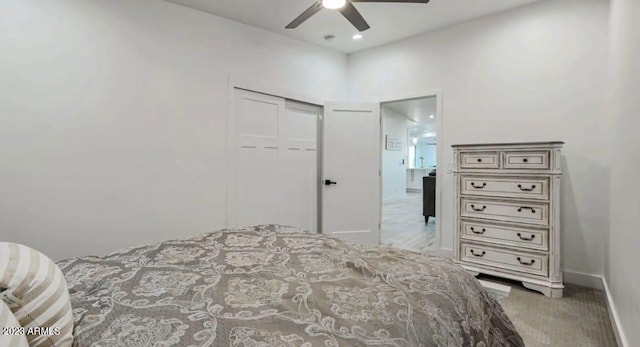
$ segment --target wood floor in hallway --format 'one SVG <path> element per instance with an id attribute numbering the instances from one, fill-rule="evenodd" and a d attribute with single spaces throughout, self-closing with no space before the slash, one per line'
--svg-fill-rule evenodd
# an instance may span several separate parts
<path id="1" fill-rule="evenodd" d="M 416 251 L 420 252 L 424 252 L 435 248 L 435 218 L 430 218 L 429 224 L 425 224 L 424 218 L 422 214 L 422 192 L 408 192 L 406 197 L 394 199 L 383 204 L 381 232 L 381 245 L 388 246 Z"/>

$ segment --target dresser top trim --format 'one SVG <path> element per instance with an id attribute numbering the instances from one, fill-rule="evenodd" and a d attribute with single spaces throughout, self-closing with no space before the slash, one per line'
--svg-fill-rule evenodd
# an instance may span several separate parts
<path id="1" fill-rule="evenodd" d="M 462 147 L 481 147 L 504 146 L 560 146 L 566 143 L 562 141 L 549 141 L 547 142 L 524 142 L 502 143 L 488 143 L 466 144 L 456 144 L 452 145 L 453 148 Z"/>

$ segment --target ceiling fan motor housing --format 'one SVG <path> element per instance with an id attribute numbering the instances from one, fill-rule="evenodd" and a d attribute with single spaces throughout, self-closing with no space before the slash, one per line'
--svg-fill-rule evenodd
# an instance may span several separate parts
<path id="1" fill-rule="evenodd" d="M 300 15 L 285 27 L 287 29 L 292 29 L 296 28 L 324 8 L 335 10 L 337 10 L 357 29 L 361 32 L 370 29 L 369 25 L 353 4 L 357 2 L 382 3 L 384 2 L 391 3 L 417 3 L 426 4 L 431 0 L 318 0 Z"/>

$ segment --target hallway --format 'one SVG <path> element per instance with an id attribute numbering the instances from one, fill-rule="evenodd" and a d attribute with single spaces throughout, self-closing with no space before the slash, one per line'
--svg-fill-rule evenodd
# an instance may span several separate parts
<path id="1" fill-rule="evenodd" d="M 423 252 L 435 248 L 435 218 L 429 218 L 429 224 L 425 224 L 422 212 L 422 192 L 407 192 L 406 197 L 383 203 L 381 234 L 381 245 L 406 249 L 419 252 Z"/>

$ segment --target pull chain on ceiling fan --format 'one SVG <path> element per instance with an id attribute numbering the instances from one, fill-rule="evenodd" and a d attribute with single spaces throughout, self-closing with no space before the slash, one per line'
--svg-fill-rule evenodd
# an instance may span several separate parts
<path id="1" fill-rule="evenodd" d="M 287 29 L 294 29 L 324 8 L 333 10 L 337 10 L 355 27 L 361 32 L 370 28 L 369 24 L 366 21 L 353 4 L 354 2 L 383 3 L 418 3 L 427 4 L 431 0 L 319 0 L 300 15 L 285 27 Z"/>

